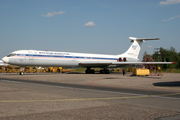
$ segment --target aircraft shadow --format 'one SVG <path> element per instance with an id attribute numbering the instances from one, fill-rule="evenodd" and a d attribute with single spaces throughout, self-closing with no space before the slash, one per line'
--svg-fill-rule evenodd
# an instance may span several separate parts
<path id="1" fill-rule="evenodd" d="M 180 81 L 176 81 L 172 82 L 161 82 L 153 83 L 154 86 L 158 86 L 167 87 L 180 87 Z"/>

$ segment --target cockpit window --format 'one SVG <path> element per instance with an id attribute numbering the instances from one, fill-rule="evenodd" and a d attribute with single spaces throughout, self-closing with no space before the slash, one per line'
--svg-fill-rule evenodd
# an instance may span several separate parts
<path id="1" fill-rule="evenodd" d="M 16 56 L 16 54 L 12 53 L 13 54 L 10 54 L 6 57 Z"/>

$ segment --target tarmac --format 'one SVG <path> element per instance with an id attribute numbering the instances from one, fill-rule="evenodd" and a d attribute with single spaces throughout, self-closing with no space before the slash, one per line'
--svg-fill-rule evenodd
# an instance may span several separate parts
<path id="1" fill-rule="evenodd" d="M 44 81 L 60 83 L 68 83 L 84 85 L 96 85 L 100 86 L 119 87 L 134 88 L 139 89 L 143 88 L 148 89 L 156 89 L 167 90 L 165 89 L 176 91 L 180 91 L 180 74 L 178 73 L 165 73 L 161 76 L 132 76 L 132 73 L 128 72 L 124 77 L 122 74 L 123 73 L 115 74 L 94 74 L 74 73 L 61 74 L 57 73 L 26 73 L 23 75 L 21 75 L 13 73 L 2 73 L 0 74 L 0 78 L 17 79 L 29 80 L 40 81 Z"/>
<path id="2" fill-rule="evenodd" d="M 122 73 L 102 74 L 66 73 L 61 74 L 55 73 L 27 73 L 23 75 L 16 74 L 12 73 L 0 73 L 0 119 L 4 120 L 29 119 L 91 119 L 99 120 L 100 119 L 115 119 L 160 119 L 164 120 L 169 119 L 180 119 L 180 73 L 165 73 L 161 76 L 132 76 L 131 73 L 127 73 L 123 77 Z"/>

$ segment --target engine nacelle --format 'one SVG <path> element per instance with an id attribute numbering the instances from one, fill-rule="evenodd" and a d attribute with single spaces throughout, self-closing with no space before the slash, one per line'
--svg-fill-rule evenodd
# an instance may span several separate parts
<path id="1" fill-rule="evenodd" d="M 123 62 L 126 62 L 127 61 L 126 56 L 124 59 L 123 57 Z"/>
<path id="2" fill-rule="evenodd" d="M 120 58 L 116 61 L 121 62 L 122 62 L 122 58 Z"/>
<path id="3" fill-rule="evenodd" d="M 126 62 L 127 60 L 127 58 L 125 56 L 124 58 L 120 58 L 116 61 L 119 62 Z"/>

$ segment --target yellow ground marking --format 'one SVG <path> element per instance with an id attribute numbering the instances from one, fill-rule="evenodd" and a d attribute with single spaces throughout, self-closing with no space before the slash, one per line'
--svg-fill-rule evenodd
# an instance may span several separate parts
<path id="1" fill-rule="evenodd" d="M 4 100 L 0 101 L 0 103 L 10 103 L 25 102 L 52 102 L 67 101 L 85 101 L 100 100 L 106 100 L 121 99 L 125 99 L 136 98 L 140 98 L 155 97 L 169 96 L 176 95 L 180 95 L 180 93 L 173 93 L 171 94 L 167 94 L 155 95 L 151 95 L 137 96 L 120 97 L 116 97 L 104 98 L 81 98 L 77 99 L 79 98 L 75 99 L 62 99 L 48 100 Z"/>

